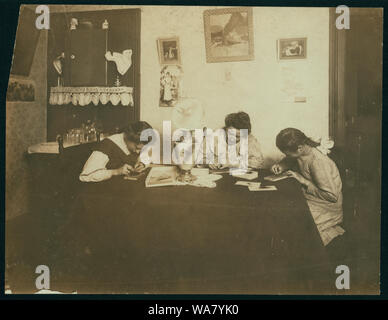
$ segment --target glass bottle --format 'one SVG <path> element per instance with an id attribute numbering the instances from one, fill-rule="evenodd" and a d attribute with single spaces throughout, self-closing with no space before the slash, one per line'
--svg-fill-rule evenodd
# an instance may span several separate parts
<path id="1" fill-rule="evenodd" d="M 89 120 L 87 120 L 87 122 L 85 126 L 85 130 L 86 142 L 89 142 L 90 140 L 90 131 L 89 133 L 90 129 L 91 121 Z"/>

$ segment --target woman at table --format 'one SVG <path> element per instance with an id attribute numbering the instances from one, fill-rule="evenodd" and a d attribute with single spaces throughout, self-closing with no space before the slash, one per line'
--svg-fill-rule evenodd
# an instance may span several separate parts
<path id="1" fill-rule="evenodd" d="M 327 155 L 328 151 L 321 148 L 320 144 L 307 137 L 302 131 L 292 128 L 288 128 L 281 131 L 276 138 L 276 146 L 287 156 L 279 163 L 273 165 L 271 169 L 273 173 L 278 174 L 285 172 L 290 176 L 294 178 L 301 183 L 306 200 L 321 237 L 322 241 L 325 246 L 329 244 L 333 239 L 344 234 L 345 230 L 339 225 L 343 221 L 342 194 L 342 183 L 338 169 L 335 163 Z M 290 170 L 292 162 L 292 160 L 296 160 L 296 171 Z"/>
<path id="2" fill-rule="evenodd" d="M 128 175 L 132 172 L 140 172 L 144 171 L 146 167 L 143 163 L 139 161 L 139 154 L 146 142 L 139 141 L 142 130 L 151 129 L 151 126 L 146 122 L 142 121 L 138 121 L 131 124 L 121 133 L 110 136 L 101 141 L 87 160 L 79 177 L 82 182 L 97 182 L 109 179 L 114 176 L 123 175 Z"/>
<path id="3" fill-rule="evenodd" d="M 251 132 L 251 123 L 250 118 L 248 114 L 244 112 L 238 112 L 229 114 L 225 118 L 225 126 L 224 128 L 226 136 L 226 143 L 232 144 L 235 143 L 236 145 L 236 155 L 240 154 L 240 144 L 241 140 L 240 135 L 240 129 L 248 129 L 248 167 L 257 169 L 263 167 L 263 161 L 264 161 L 260 145 L 258 141 Z M 227 167 L 239 167 L 241 163 L 232 163 L 226 153 L 226 163 L 224 164 L 220 163 L 218 156 L 218 145 L 217 140 L 214 144 L 214 164 L 209 164 L 209 169 L 219 169 Z M 235 129 L 235 139 L 228 135 L 228 130 L 232 130 Z M 228 141 L 228 139 L 234 139 L 233 140 Z"/>

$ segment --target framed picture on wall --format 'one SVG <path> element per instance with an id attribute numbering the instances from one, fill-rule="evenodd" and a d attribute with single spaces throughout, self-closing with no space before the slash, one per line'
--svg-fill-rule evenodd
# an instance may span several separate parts
<path id="1" fill-rule="evenodd" d="M 21 101 L 30 102 L 35 101 L 35 82 L 32 80 L 27 79 L 11 78 L 9 81 L 6 95 L 6 99 L 8 102 L 11 101 Z"/>
<path id="2" fill-rule="evenodd" d="M 160 64 L 163 65 L 180 65 L 181 63 L 181 57 L 179 39 L 178 37 L 172 37 L 170 38 L 166 38 L 158 39 L 157 42 L 159 56 Z"/>
<path id="3" fill-rule="evenodd" d="M 235 61 L 254 60 L 253 20 L 252 15 L 252 8 L 243 7 L 239 8 L 213 9 L 204 11 L 204 28 L 205 38 L 206 56 L 207 62 L 224 62 Z"/>
<path id="4" fill-rule="evenodd" d="M 279 39 L 277 43 L 278 57 L 279 60 L 302 59 L 305 59 L 307 56 L 307 38 L 290 38 L 288 39 Z"/>
<path id="5" fill-rule="evenodd" d="M 181 94 L 181 80 L 183 72 L 182 67 L 178 65 L 166 65 L 162 67 L 160 77 L 160 92 L 159 107 L 172 107 L 176 103 L 179 98 Z"/>

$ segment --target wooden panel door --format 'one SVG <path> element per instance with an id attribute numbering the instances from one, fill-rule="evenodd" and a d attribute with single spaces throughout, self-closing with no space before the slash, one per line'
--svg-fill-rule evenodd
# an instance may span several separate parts
<path id="1" fill-rule="evenodd" d="M 68 61 L 70 61 L 70 86 L 107 86 L 106 69 L 106 62 L 105 55 L 107 48 L 107 43 L 108 31 L 101 29 L 87 29 L 85 30 L 71 30 L 70 35 L 69 47 L 67 50 Z"/>
<path id="2" fill-rule="evenodd" d="M 373 188 L 376 195 L 380 194 L 381 162 L 381 124 L 382 102 L 382 9 L 351 8 L 350 15 L 350 30 L 336 30 L 335 25 L 335 14 L 333 9 L 331 25 L 331 53 L 330 62 L 331 66 L 330 119 L 330 131 L 341 154 L 339 160 L 343 175 L 344 187 L 355 188 Z M 353 215 L 358 215 L 355 210 Z"/>
<path id="3" fill-rule="evenodd" d="M 340 155 L 338 163 L 340 168 L 343 182 L 344 205 L 344 225 L 349 243 L 349 251 L 353 260 L 348 262 L 349 269 L 354 271 L 357 264 L 361 273 L 353 275 L 353 288 L 360 284 L 364 290 L 366 284 L 378 287 L 379 279 L 380 234 L 381 214 L 381 177 L 382 73 L 382 9 L 368 8 L 350 8 L 350 29 L 338 31 L 335 27 L 335 9 L 333 9 L 331 18 L 330 95 L 330 129 Z"/>

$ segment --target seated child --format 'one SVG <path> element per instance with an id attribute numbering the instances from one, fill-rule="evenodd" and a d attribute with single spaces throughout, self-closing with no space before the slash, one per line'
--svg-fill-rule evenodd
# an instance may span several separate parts
<path id="1" fill-rule="evenodd" d="M 132 123 L 121 133 L 110 136 L 99 143 L 86 162 L 79 177 L 80 181 L 85 182 L 97 182 L 107 180 L 114 176 L 122 175 L 126 176 L 135 172 L 139 173 L 146 169 L 146 165 L 140 161 L 139 155 L 145 143 L 139 139 L 143 130 L 150 129 L 151 127 L 147 122 L 141 121 Z"/>
<path id="2" fill-rule="evenodd" d="M 248 133 L 248 167 L 257 169 L 263 167 L 263 157 L 260 145 L 258 141 L 251 133 L 251 125 L 250 118 L 248 114 L 244 112 L 239 112 L 233 113 L 227 115 L 225 119 L 225 127 L 223 128 L 225 131 L 225 142 L 236 146 L 236 155 L 240 154 L 241 139 L 240 134 L 240 129 L 246 129 Z M 221 163 L 218 152 L 218 136 L 214 143 L 214 163 L 209 165 L 209 169 L 219 169 L 229 167 L 239 167 L 241 163 L 232 163 L 231 158 L 225 148 L 226 153 L 227 152 L 224 156 L 226 160 L 226 163 Z M 227 131 L 235 129 L 235 136 L 229 136 Z M 233 139 L 235 141 L 228 141 L 229 138 Z M 205 144 L 204 149 L 207 148 Z"/>
<path id="3" fill-rule="evenodd" d="M 304 133 L 297 129 L 292 128 L 288 128 L 281 131 L 276 138 L 276 146 L 287 156 L 279 163 L 273 165 L 271 169 L 273 173 L 278 174 L 285 171 L 302 184 L 304 195 L 324 245 L 328 245 L 335 237 L 344 234 L 345 230 L 343 230 L 339 224 L 343 221 L 342 194 L 342 183 L 338 169 L 333 160 L 323 153 L 317 148 L 320 144 L 307 137 Z M 289 170 L 292 159 L 297 161 L 298 172 Z"/>

